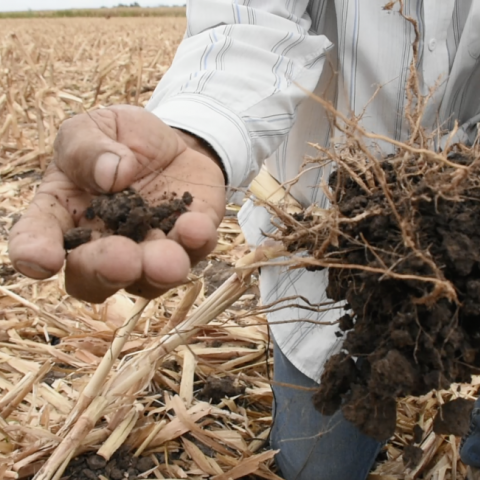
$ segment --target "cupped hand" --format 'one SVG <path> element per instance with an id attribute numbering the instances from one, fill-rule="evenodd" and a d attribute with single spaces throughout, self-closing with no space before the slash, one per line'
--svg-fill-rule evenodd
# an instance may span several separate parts
<path id="1" fill-rule="evenodd" d="M 62 124 L 55 142 L 53 162 L 49 166 L 30 206 L 10 231 L 9 252 L 13 266 L 24 275 L 37 279 L 45 279 L 57 273 L 66 261 L 62 235 L 70 228 L 89 224 L 84 214 L 94 196 L 133 187 L 152 205 L 159 203 L 163 195 L 174 192 L 180 196 L 187 190 L 194 198 L 188 212 L 180 216 L 171 232 L 167 236 L 159 230 L 152 230 L 145 241 L 139 244 L 125 237 L 96 235 L 96 239 L 68 252 L 65 271 L 67 292 L 80 299 L 98 303 L 123 288 L 131 293 L 148 298 L 153 298 L 186 281 L 190 268 L 214 249 L 217 237 L 216 230 L 223 216 L 225 208 L 225 183 L 222 171 L 213 153 L 189 135 L 169 127 L 151 113 L 139 107 L 127 106 L 115 106 L 76 116 Z"/>

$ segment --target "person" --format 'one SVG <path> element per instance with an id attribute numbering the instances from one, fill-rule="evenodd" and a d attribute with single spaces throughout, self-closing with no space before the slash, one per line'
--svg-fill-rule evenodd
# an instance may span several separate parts
<path id="1" fill-rule="evenodd" d="M 318 153 L 314 146 L 341 145 L 341 139 L 331 127 L 325 112 L 309 91 L 333 103 L 340 112 L 356 116 L 363 128 L 396 140 L 408 139 L 409 126 L 404 113 L 409 101 L 406 94 L 416 29 L 419 35 L 416 62 L 420 92 L 430 96 L 421 121 L 424 129 L 450 132 L 457 121 L 460 127 L 454 140 L 468 142 L 475 138 L 480 111 L 480 27 L 480 2 L 469 0 L 408 0 L 387 2 L 382 0 L 189 0 L 187 7 L 187 30 L 172 64 L 145 109 L 128 106 L 115 106 L 76 116 L 62 124 L 55 143 L 55 153 L 32 204 L 11 231 L 9 251 L 14 268 L 30 277 L 43 280 L 61 270 L 65 257 L 61 235 L 71 227 L 87 223 L 83 213 L 92 196 L 133 186 L 150 202 L 156 202 L 166 191 L 191 192 L 194 199 L 189 212 L 182 216 L 168 235 L 155 231 L 141 245 L 122 237 L 99 238 L 68 253 L 65 270 L 67 292 L 86 301 L 101 302 L 121 288 L 150 299 L 185 281 L 190 268 L 215 247 L 216 233 L 230 192 L 248 185 L 263 163 L 278 182 L 292 181 L 290 193 L 304 205 L 329 205 L 319 186 L 330 170 L 307 162 Z M 261 293 L 264 304 L 278 301 L 283 308 L 269 314 L 274 342 L 274 372 L 275 414 L 271 436 L 272 447 L 279 450 L 276 460 L 286 480 L 365 480 L 382 444 L 362 434 L 339 414 L 325 418 L 313 408 L 311 398 L 326 360 L 343 346 L 334 325 L 319 325 L 338 318 L 338 310 L 318 311 L 310 306 L 327 302 L 325 273 L 267 267 L 261 271 Z M 239 218 L 249 243 L 257 246 L 274 227 L 266 210 L 247 201 Z M 461 458 L 480 468 L 476 429 L 471 429 Z M 394 149 L 386 142 L 371 146 L 388 154 Z"/>

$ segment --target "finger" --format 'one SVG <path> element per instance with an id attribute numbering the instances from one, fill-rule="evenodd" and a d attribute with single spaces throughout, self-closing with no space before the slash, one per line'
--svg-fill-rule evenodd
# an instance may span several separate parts
<path id="1" fill-rule="evenodd" d="M 159 239 L 145 242 L 141 244 L 142 250 L 143 273 L 142 277 L 139 281 L 127 288 L 128 292 L 147 298 L 155 298 L 170 289 L 186 282 L 187 281 L 190 268 L 190 260 L 184 249 L 177 243 L 168 239 Z"/>
<path id="2" fill-rule="evenodd" d="M 100 113 L 93 112 L 90 114 L 78 115 L 64 122 L 60 128 L 54 144 L 54 163 L 80 188 L 85 189 L 93 193 L 102 193 L 112 191 L 122 190 L 132 183 L 137 170 L 137 163 L 133 152 L 127 147 L 119 143 L 107 133 L 115 127 L 115 116 L 112 112 Z"/>
<path id="3" fill-rule="evenodd" d="M 117 236 L 110 236 L 82 245 L 71 252 L 67 257 L 66 272 L 66 288 L 68 293 L 77 298 L 94 303 L 100 303 L 120 289 L 128 286 L 139 280 L 142 275 L 142 248 L 133 241 L 125 237 Z"/>
<path id="4" fill-rule="evenodd" d="M 166 235 L 162 230 L 158 229 L 152 229 L 147 232 L 146 236 L 144 241 L 149 241 L 165 239 Z"/>
<path id="5" fill-rule="evenodd" d="M 37 279 L 45 279 L 55 274 L 62 268 L 65 257 L 65 252 L 63 244 L 63 233 L 74 226 L 72 218 L 56 197 L 46 192 L 40 191 L 34 198 L 31 204 L 19 221 L 15 224 L 10 233 L 9 240 L 9 254 L 14 268 L 21 273 L 29 277 Z"/>
<path id="6" fill-rule="evenodd" d="M 217 236 L 216 225 L 209 214 L 197 212 L 188 212 L 180 216 L 171 232 L 169 233 L 168 238 L 175 241 L 184 248 L 188 255 L 193 266 L 206 257 L 215 247 L 217 243 Z"/>
<path id="7" fill-rule="evenodd" d="M 93 193 L 115 192 L 125 189 L 137 179 L 155 171 L 160 171 L 174 159 L 186 147 L 173 130 L 152 114 L 139 107 L 127 106 L 112 107 L 73 117 L 63 123 L 56 138 L 54 148 L 54 162 L 76 185 Z"/>

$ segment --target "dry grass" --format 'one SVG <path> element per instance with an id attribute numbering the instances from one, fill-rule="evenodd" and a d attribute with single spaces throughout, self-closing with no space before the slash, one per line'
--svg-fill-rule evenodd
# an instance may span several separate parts
<path id="1" fill-rule="evenodd" d="M 0 57 L 0 439 L 0 478 L 24 478 L 38 471 L 68 434 L 67 418 L 71 419 L 75 404 L 104 356 L 110 352 L 111 344 L 133 303 L 130 297 L 120 294 L 98 308 L 72 299 L 64 292 L 62 275 L 42 282 L 25 279 L 12 271 L 7 256 L 7 232 L 33 194 L 52 153 L 52 144 L 61 121 L 72 115 L 111 104 L 126 103 L 144 105 L 170 63 L 185 26 L 184 18 L 114 18 L 106 19 L 63 19 L 1 20 Z M 197 331 L 189 347 L 180 347 L 162 359 L 163 366 L 137 360 L 154 351 L 172 318 L 182 320 L 190 304 L 195 312 L 206 302 L 205 283 L 201 277 L 192 285 L 179 288 L 150 304 L 120 348 L 119 358 L 107 374 L 108 388 L 94 392 L 88 414 L 75 424 L 83 436 L 70 454 L 93 450 L 107 457 L 124 441 L 138 453 L 179 453 L 172 462 L 157 465 L 145 478 L 240 478 L 249 472 L 260 478 L 278 479 L 271 470 L 273 452 L 262 450 L 271 424 L 271 394 L 267 372 L 270 346 L 264 318 L 254 314 L 255 297 L 252 292 L 243 294 L 233 307 L 218 315 L 212 324 Z M 417 399 L 409 398 L 401 403 L 396 435 L 387 446 L 388 459 L 370 476 L 371 480 L 412 478 L 437 479 L 463 479 L 465 471 L 456 454 L 458 439 L 435 436 L 430 427 L 438 405 L 454 395 L 472 396 L 477 386 L 464 385 Z M 221 239 L 208 268 L 213 271 L 219 260 L 231 265 L 244 256 L 247 250 L 234 217 L 227 217 L 221 228 Z M 198 391 L 209 375 L 233 377 L 235 383 L 245 388 L 245 394 L 212 405 L 198 399 Z M 425 431 L 424 458 L 416 471 L 405 471 L 401 453 L 411 438 L 413 425 L 420 419 Z M 209 446 L 214 456 L 206 457 L 198 445 Z M 126 377 L 117 374 L 131 367 Z"/>

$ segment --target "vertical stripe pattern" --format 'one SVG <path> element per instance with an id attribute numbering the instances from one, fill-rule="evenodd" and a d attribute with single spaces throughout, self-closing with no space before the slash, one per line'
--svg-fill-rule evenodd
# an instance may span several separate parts
<path id="1" fill-rule="evenodd" d="M 222 159 L 232 187 L 247 186 L 265 161 L 270 173 L 282 182 L 296 177 L 302 167 L 312 167 L 304 159 L 317 153 L 308 142 L 328 146 L 332 135 L 338 142 L 338 132 L 332 132 L 324 110 L 304 91 L 313 91 L 329 100 L 344 113 L 356 115 L 365 129 L 400 140 L 409 134 L 403 111 L 406 103 L 405 88 L 412 56 L 413 26 L 400 15 L 397 4 L 391 9 L 385 9 L 386 0 L 187 0 L 188 28 L 171 67 L 160 83 L 147 107 L 170 125 L 182 128 L 206 139 L 217 151 Z M 480 111 L 480 3 L 472 0 L 404 0 L 405 12 L 417 21 L 420 34 L 417 64 L 422 92 L 427 93 L 435 84 L 437 89 L 430 101 L 423 121 L 425 128 L 450 127 L 456 119 L 462 127 L 459 134 L 475 132 Z M 283 309 L 268 315 L 276 341 L 293 364 L 312 379 L 318 380 L 324 360 L 342 347 L 333 326 L 318 325 L 314 322 L 335 320 L 339 315 L 337 310 L 318 313 L 285 305 Z M 296 304 L 320 304 L 328 300 L 325 294 L 326 275 L 321 272 L 290 271 L 279 268 L 263 268 L 261 285 L 262 299 L 267 303 L 289 296 L 297 296 Z M 314 203 L 324 207 L 329 203 L 318 185 L 327 180 L 329 170 L 315 168 L 300 177 L 290 191 L 304 206 Z M 274 228 L 266 211 L 247 202 L 240 215 L 241 224 L 250 243 L 257 244 Z M 391 146 L 380 145 L 390 154 Z"/>

